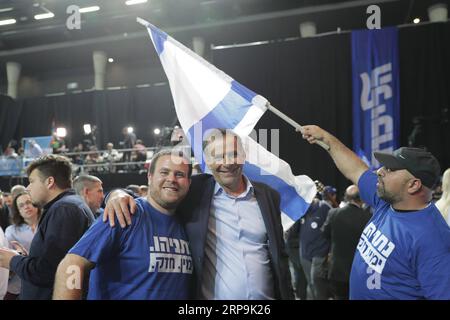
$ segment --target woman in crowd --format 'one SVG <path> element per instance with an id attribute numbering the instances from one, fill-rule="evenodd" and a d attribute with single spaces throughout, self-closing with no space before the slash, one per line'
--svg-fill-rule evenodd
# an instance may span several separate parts
<path id="1" fill-rule="evenodd" d="M 25 251 L 24 254 L 28 253 L 31 243 L 35 233 L 41 212 L 41 210 L 33 205 L 29 194 L 25 190 L 16 196 L 13 200 L 12 209 L 12 220 L 13 224 L 6 229 L 5 235 L 10 247 L 21 251 Z M 8 286 L 8 291 L 4 299 L 7 300 L 12 300 L 16 299 L 20 292 L 21 284 L 20 278 L 13 274 L 10 278 Z"/>

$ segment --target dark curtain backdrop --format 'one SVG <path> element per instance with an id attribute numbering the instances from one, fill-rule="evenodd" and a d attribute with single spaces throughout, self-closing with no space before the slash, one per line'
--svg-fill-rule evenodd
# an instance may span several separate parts
<path id="1" fill-rule="evenodd" d="M 7 146 L 11 139 L 15 136 L 15 132 L 21 115 L 22 107 L 16 103 L 13 99 L 8 96 L 2 95 L 0 93 L 0 154 Z"/>
<path id="2" fill-rule="evenodd" d="M 450 125 L 449 120 L 450 98 L 450 23 L 439 23 L 417 27 L 413 27 L 401 29 L 399 35 L 400 66 L 401 120 L 401 138 L 402 144 L 406 144 L 414 128 L 413 119 L 419 118 L 419 129 L 415 139 L 418 146 L 426 146 L 439 160 L 443 170 L 450 167 Z"/>
<path id="3" fill-rule="evenodd" d="M 352 145 L 351 54 L 350 33 L 307 39 L 272 43 L 264 45 L 217 50 L 213 51 L 213 63 L 238 81 L 269 99 L 273 105 L 301 124 L 316 124 L 336 135 L 348 146 Z M 82 124 L 87 123 L 96 124 L 98 128 L 98 146 L 102 149 L 109 140 L 117 145 L 122 139 L 121 129 L 129 124 L 135 127 L 138 138 L 142 138 L 147 146 L 152 146 L 156 141 L 152 132 L 155 127 L 173 126 L 176 118 L 168 85 L 147 88 L 74 94 L 56 97 L 42 97 L 15 102 L 6 96 L 0 96 L 1 147 L 5 147 L 10 140 L 30 136 L 49 135 L 54 119 L 56 126 L 66 126 L 69 130 L 68 141 L 71 146 L 83 139 Z M 450 167 L 450 132 L 448 114 L 450 103 L 450 23 L 440 23 L 399 29 L 400 73 L 401 93 L 401 145 L 407 145 L 411 137 L 415 144 L 425 146 L 437 156 L 443 168 Z M 337 186 L 342 194 L 348 183 L 337 170 L 326 152 L 316 145 L 310 146 L 287 124 L 268 111 L 258 123 L 257 129 L 280 129 L 280 157 L 290 163 L 295 174 L 306 174 L 325 183 Z M 417 118 L 418 127 L 413 124 L 413 118 Z"/>
<path id="4" fill-rule="evenodd" d="M 153 131 L 155 127 L 173 126 L 176 116 L 169 88 L 168 86 L 160 86 L 146 88 L 112 91 L 92 92 L 51 97 L 40 97 L 16 101 L 6 96 L 0 96 L 0 106 L 1 144 L 3 150 L 11 139 L 19 140 L 23 137 L 43 136 L 51 134 L 53 123 L 55 127 L 66 127 L 68 131 L 66 139 L 67 144 L 72 147 L 77 143 L 84 139 L 83 124 L 88 123 L 92 125 L 97 125 L 97 144 L 100 149 L 104 149 L 107 142 L 113 142 L 117 148 L 123 139 L 122 128 L 129 125 L 134 127 L 138 138 L 142 139 L 147 146 L 153 146 L 159 138 L 154 136 Z"/>

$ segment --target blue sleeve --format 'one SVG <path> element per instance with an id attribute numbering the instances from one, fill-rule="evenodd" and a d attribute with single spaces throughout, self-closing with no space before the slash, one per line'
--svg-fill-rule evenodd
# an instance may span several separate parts
<path id="1" fill-rule="evenodd" d="M 377 175 L 369 169 L 362 174 L 358 182 L 358 187 L 360 192 L 360 196 L 363 201 L 374 208 L 376 208 L 380 202 L 380 198 L 377 196 L 376 191 Z"/>
<path id="2" fill-rule="evenodd" d="M 134 232 L 134 230 L 139 223 L 143 209 L 140 201 L 137 198 L 137 210 L 133 217 L 132 224 L 125 228 L 121 228 L 116 216 L 115 221 L 115 227 L 110 227 L 109 223 L 102 221 L 102 216 L 99 216 L 95 222 L 77 243 L 70 249 L 69 253 L 78 255 L 83 257 L 94 264 L 100 263 L 112 257 L 119 255 L 122 249 L 123 243 L 127 241 L 127 237 Z"/>
<path id="3" fill-rule="evenodd" d="M 93 263 L 97 264 L 120 252 L 120 239 L 123 229 L 118 226 L 116 221 L 116 227 L 110 227 L 109 223 L 102 221 L 101 215 L 90 228 L 76 244 L 70 249 L 68 253 L 75 254 L 84 258 Z"/>

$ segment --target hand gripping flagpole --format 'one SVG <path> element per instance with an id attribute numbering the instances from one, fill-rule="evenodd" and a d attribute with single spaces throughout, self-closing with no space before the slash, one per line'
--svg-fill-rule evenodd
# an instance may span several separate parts
<path id="1" fill-rule="evenodd" d="M 303 127 L 295 121 L 274 107 L 268 102 L 267 101 L 266 107 L 272 112 L 279 117 L 284 120 L 291 125 L 296 129 L 302 133 L 303 133 Z M 317 144 L 327 151 L 331 149 L 330 148 L 325 142 L 318 140 L 315 143 Z"/>

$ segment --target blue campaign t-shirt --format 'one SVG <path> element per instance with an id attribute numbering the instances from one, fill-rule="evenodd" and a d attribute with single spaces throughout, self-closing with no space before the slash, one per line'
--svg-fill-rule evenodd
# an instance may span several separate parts
<path id="1" fill-rule="evenodd" d="M 377 176 L 372 171 L 366 171 L 361 177 L 358 183 L 362 199 L 374 208 L 374 214 L 363 231 L 356 250 L 350 277 L 350 299 L 450 299 L 450 229 L 433 203 L 421 210 L 410 212 L 399 212 L 394 210 L 391 205 L 380 199 L 376 193 Z"/>
<path id="2" fill-rule="evenodd" d="M 124 229 L 117 227 L 111 228 L 108 223 L 103 223 L 100 217 L 69 252 L 83 257 L 89 261 L 95 263 L 95 268 L 90 272 L 88 299 L 143 299 L 147 300 L 160 299 L 189 299 L 189 293 L 193 267 L 187 236 L 182 225 L 178 222 L 176 216 L 170 216 L 162 213 L 153 208 L 145 198 L 137 198 L 137 212 L 133 215 L 132 224 Z"/>

